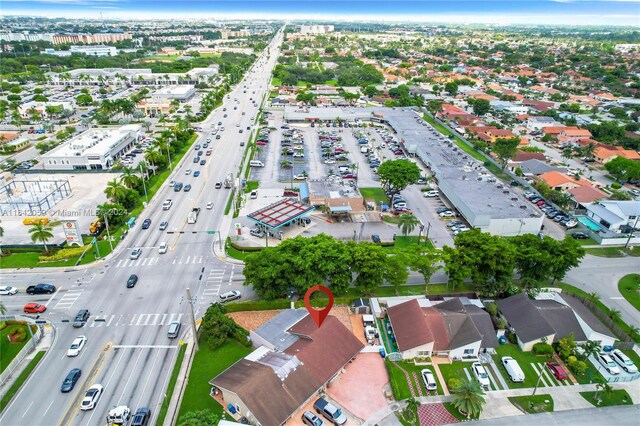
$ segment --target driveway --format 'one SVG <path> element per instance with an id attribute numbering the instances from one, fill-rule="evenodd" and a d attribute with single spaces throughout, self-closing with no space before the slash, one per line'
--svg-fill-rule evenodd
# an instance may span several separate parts
<path id="1" fill-rule="evenodd" d="M 357 355 L 355 360 L 345 367 L 345 371 L 333 382 L 328 386 L 327 394 L 348 412 L 361 419 L 365 420 L 375 412 L 388 405 L 384 393 L 389 381 L 383 358 L 377 353 L 361 353 Z"/>

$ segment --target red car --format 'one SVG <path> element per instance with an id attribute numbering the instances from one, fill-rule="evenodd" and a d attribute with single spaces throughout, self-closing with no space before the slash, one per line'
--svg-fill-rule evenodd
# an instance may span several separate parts
<path id="1" fill-rule="evenodd" d="M 46 310 L 46 306 L 41 304 L 33 303 L 29 303 L 25 305 L 23 309 L 24 313 L 42 313 Z"/>
<path id="2" fill-rule="evenodd" d="M 567 375 L 563 368 L 557 363 L 555 362 L 547 362 L 546 365 L 547 367 L 557 380 L 562 381 L 567 379 Z"/>
<path id="3" fill-rule="evenodd" d="M 267 143 L 263 141 L 260 141 L 256 142 L 256 145 L 260 146 L 264 146 L 268 144 Z"/>
<path id="4" fill-rule="evenodd" d="M 541 201 L 543 200 L 539 201 L 535 204 L 539 207 L 541 207 L 545 205 L 546 204 L 545 201 Z"/>

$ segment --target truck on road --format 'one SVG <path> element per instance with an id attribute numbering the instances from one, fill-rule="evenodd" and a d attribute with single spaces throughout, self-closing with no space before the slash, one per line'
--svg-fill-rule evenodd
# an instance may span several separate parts
<path id="1" fill-rule="evenodd" d="M 200 208 L 196 207 L 194 207 L 188 214 L 187 222 L 190 224 L 192 224 L 196 223 L 200 210 Z"/>
<path id="2" fill-rule="evenodd" d="M 234 175 L 230 174 L 225 178 L 224 185 L 224 187 L 228 189 L 232 187 L 233 180 L 233 176 Z"/>
<path id="3" fill-rule="evenodd" d="M 106 420 L 109 425 L 122 425 L 127 424 L 130 417 L 130 409 L 126 406 L 117 406 L 109 411 Z"/>

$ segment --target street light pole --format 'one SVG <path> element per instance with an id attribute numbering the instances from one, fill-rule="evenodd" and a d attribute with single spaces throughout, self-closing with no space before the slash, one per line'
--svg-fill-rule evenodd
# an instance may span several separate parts
<path id="1" fill-rule="evenodd" d="M 170 171 L 174 170 L 172 168 L 172 164 L 170 154 L 170 143 L 168 140 L 166 145 L 168 156 Z"/>
<path id="2" fill-rule="evenodd" d="M 430 222 L 428 222 L 428 226 L 427 228 L 426 235 L 425 239 L 426 237 L 425 245 L 427 245 L 427 243 L 429 240 L 429 233 L 431 226 Z"/>
<path id="3" fill-rule="evenodd" d="M 106 229 L 108 241 L 109 241 L 111 251 L 113 251 L 113 246 L 110 235 L 109 230 L 109 225 L 106 213 L 105 211 L 103 215 L 104 216 Z"/>
<path id="4" fill-rule="evenodd" d="M 532 394 L 531 396 L 535 396 L 537 389 L 541 380 L 543 371 L 544 371 L 543 368 L 540 368 L 540 373 L 537 381 Z"/>
<path id="5" fill-rule="evenodd" d="M 195 352 L 199 350 L 198 338 L 196 329 L 195 318 L 194 314 L 192 301 L 190 289 L 188 288 L 187 287 L 186 292 L 187 300 L 189 308 L 190 319 L 192 330 L 192 331 L 194 338 L 194 344 Z"/>
<path id="6" fill-rule="evenodd" d="M 144 189 L 146 202 L 148 203 L 148 197 L 147 193 L 145 180 L 143 175 L 142 177 L 143 183 L 143 187 Z M 139 164 L 139 165 L 141 173 L 142 174 L 144 174 L 142 167 L 142 163 Z"/>
<path id="7" fill-rule="evenodd" d="M 634 225 L 633 230 L 629 233 L 629 237 L 628 237 L 624 247 L 626 249 L 628 246 L 633 235 L 634 235 L 633 231 L 636 229 L 638 222 L 638 218 L 639 220 L 640 216 L 637 216 Z"/>

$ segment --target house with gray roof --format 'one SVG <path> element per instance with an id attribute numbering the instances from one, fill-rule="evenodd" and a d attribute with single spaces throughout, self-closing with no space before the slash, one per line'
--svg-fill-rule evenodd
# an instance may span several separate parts
<path id="1" fill-rule="evenodd" d="M 640 201 L 634 201 L 603 200 L 592 203 L 587 203 L 583 204 L 586 210 L 586 215 L 605 228 L 613 232 L 629 232 L 629 228 L 637 227 L 638 221 L 640 214 Z"/>
<path id="2" fill-rule="evenodd" d="M 553 171 L 557 171 L 563 173 L 568 171 L 564 168 L 552 166 L 544 162 L 537 159 L 531 159 L 522 162 L 519 164 L 514 166 L 512 171 L 515 171 L 515 168 L 520 167 L 525 177 L 526 176 L 538 176 L 545 173 Z"/>
<path id="3" fill-rule="evenodd" d="M 550 344 L 573 334 L 575 342 L 579 344 L 588 341 L 596 341 L 603 345 L 612 345 L 616 339 L 613 333 L 604 326 L 586 306 L 570 295 L 551 291 L 539 293 L 533 300 L 525 292 L 515 295 L 497 302 L 502 316 L 507 320 L 511 331 L 515 333 L 519 347 L 524 351 L 531 351 L 536 343 L 545 341 Z"/>
<path id="4" fill-rule="evenodd" d="M 255 330 L 250 332 L 250 339 L 255 347 L 264 346 L 272 350 L 283 351 L 298 340 L 299 337 L 286 331 L 307 315 L 309 313 L 304 309 L 289 309 L 283 311 L 279 314 Z"/>

